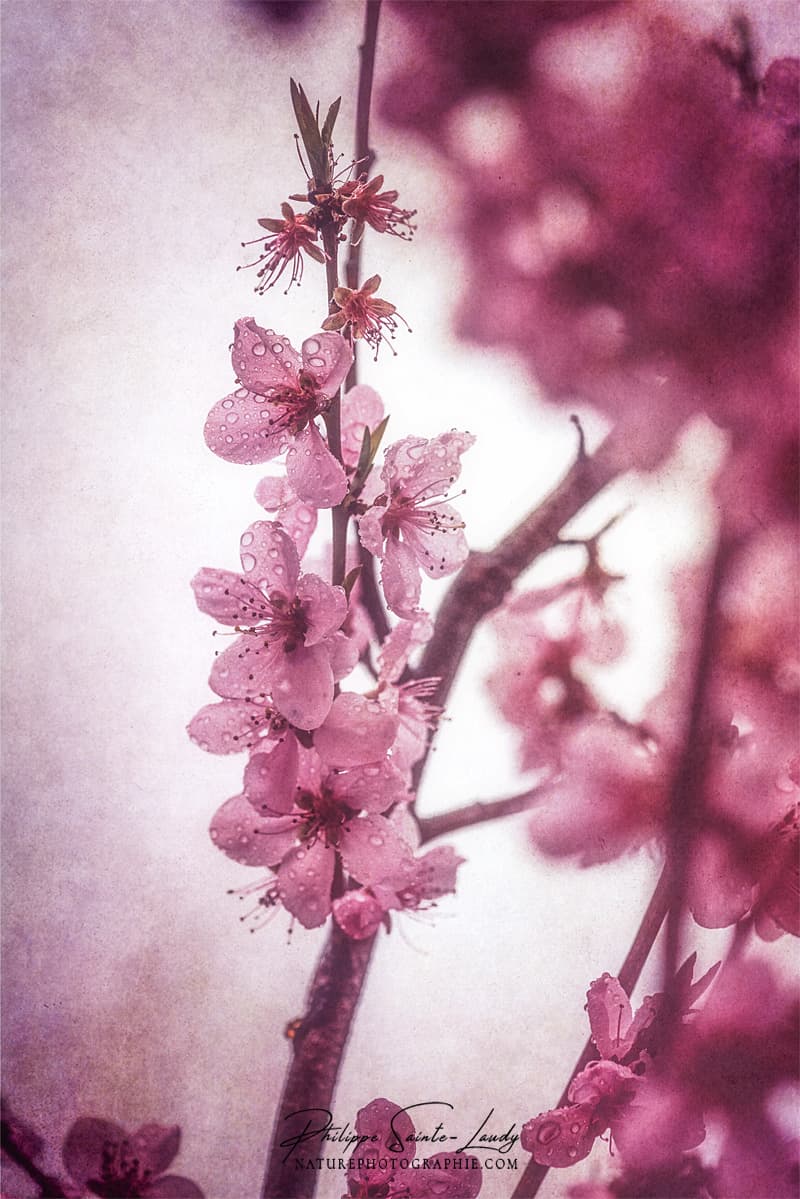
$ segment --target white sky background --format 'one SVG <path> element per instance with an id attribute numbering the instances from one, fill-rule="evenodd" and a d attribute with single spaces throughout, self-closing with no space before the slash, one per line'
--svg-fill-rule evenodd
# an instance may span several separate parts
<path id="1" fill-rule="evenodd" d="M 183 1148 L 176 1169 L 196 1179 L 210 1199 L 248 1199 L 258 1193 L 267 1141 L 289 1051 L 282 1028 L 302 1011 L 305 988 L 325 934 L 297 928 L 288 946 L 285 915 L 249 937 L 226 890 L 256 876 L 213 850 L 206 829 L 215 807 L 239 789 L 243 760 L 206 756 L 188 742 L 183 726 L 210 696 L 211 622 L 196 612 L 188 584 L 199 565 L 236 568 L 239 533 L 262 513 L 251 494 L 263 471 L 216 460 L 201 439 L 206 411 L 233 385 L 228 346 L 234 319 L 249 314 L 300 343 L 324 318 L 324 274 L 310 262 L 301 291 L 254 298 L 252 273 L 235 274 L 239 248 L 288 192 L 304 190 L 291 139 L 288 76 L 326 103 L 343 94 L 336 148 L 349 155 L 362 6 L 343 0 L 317 11 L 299 33 L 267 25 L 257 7 L 235 3 L 8 1 L 4 6 L 5 372 L 5 1089 L 16 1109 L 55 1144 L 79 1114 L 183 1125 Z M 503 1129 L 553 1105 L 586 1034 L 583 995 L 591 978 L 619 967 L 652 887 L 657 866 L 647 854 L 586 873 L 534 859 L 520 819 L 457 837 L 464 857 L 458 894 L 429 925 L 401 919 L 378 949 L 334 1105 L 341 1123 L 381 1093 L 403 1104 L 443 1098 L 454 1105 L 453 1130 L 469 1134 L 492 1106 Z M 420 216 L 413 245 L 367 237 L 364 259 L 415 331 L 362 373 L 381 390 L 392 417 L 388 439 L 468 427 L 479 439 L 465 459 L 463 509 L 472 545 L 488 546 L 567 469 L 575 443 L 567 412 L 534 404 L 524 372 L 513 359 L 461 346 L 447 332 L 459 285 L 459 257 L 448 215 L 453 186 L 419 147 L 376 124 L 372 135 L 387 181 Z M 618 706 L 631 712 L 658 686 L 666 645 L 661 624 L 670 562 L 697 550 L 704 520 L 700 480 L 718 445 L 707 429 L 676 464 L 638 492 L 636 510 L 607 538 L 607 565 L 631 574 L 621 601 L 638 621 L 631 657 L 608 684 Z M 453 703 L 422 795 L 423 812 L 516 791 L 512 737 L 495 722 L 480 685 L 489 665 L 490 638 L 480 637 Z M 780 54 L 787 6 L 773 3 L 761 9 L 764 36 Z M 375 86 L 403 29 L 384 11 Z M 634 493 L 620 489 L 580 526 L 589 533 Z M 319 1186 L 320 1199 L 339 1199 L 345 1178 L 336 1174 Z M 693 14 L 712 26 L 726 6 L 704 2 Z M 486 1175 L 486 1199 L 509 1194 L 509 1183 Z M 559 1195 L 573 1175 L 551 1175 L 545 1195 Z M 587 428 L 595 440 L 604 426 L 587 413 Z"/>

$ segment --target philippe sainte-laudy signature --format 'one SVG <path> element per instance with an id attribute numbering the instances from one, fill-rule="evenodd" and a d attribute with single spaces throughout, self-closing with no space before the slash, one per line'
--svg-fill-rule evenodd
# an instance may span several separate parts
<path id="1" fill-rule="evenodd" d="M 452 1104 L 442 1101 L 426 1101 L 403 1108 L 392 1116 L 386 1138 L 381 1146 L 381 1151 L 399 1155 L 413 1153 L 420 1144 L 437 1152 L 457 1153 L 475 1151 L 508 1154 L 520 1140 L 513 1123 L 502 1132 L 496 1127 L 502 1122 L 495 1120 L 495 1109 L 491 1108 L 469 1136 L 451 1132 L 447 1114 L 441 1109 L 455 1110 Z M 382 1139 L 378 1133 L 360 1134 L 347 1123 L 336 1125 L 332 1111 L 322 1108 L 308 1108 L 289 1113 L 284 1119 L 293 1121 L 297 1131 L 280 1142 L 280 1147 L 287 1149 L 284 1162 L 301 1146 L 309 1146 L 314 1143 L 336 1145 L 348 1152 L 359 1151 L 363 1146 L 377 1145 Z M 414 1123 L 419 1126 L 413 1133 L 404 1133 L 399 1125 L 401 1114 L 415 1112 Z"/>

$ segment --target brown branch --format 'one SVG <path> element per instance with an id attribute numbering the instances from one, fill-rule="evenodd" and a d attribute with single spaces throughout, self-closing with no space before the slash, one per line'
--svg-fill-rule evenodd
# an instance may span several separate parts
<path id="1" fill-rule="evenodd" d="M 665 864 L 629 951 L 619 972 L 618 980 L 625 991 L 630 997 L 668 912 L 671 893 L 671 872 Z M 535 1199 L 550 1167 L 536 1162 L 532 1156 L 510 1199 Z M 570 1085 L 576 1076 L 593 1060 L 598 1056 L 594 1042 L 589 1037 L 582 1051 L 556 1105 L 562 1107 L 567 1104 Z"/>
<path id="2" fill-rule="evenodd" d="M 312 1199 L 318 1178 L 315 1170 L 297 1169 L 297 1157 L 317 1156 L 309 1147 L 287 1147 L 282 1143 L 302 1130 L 305 1117 L 292 1119 L 293 1114 L 311 1108 L 329 1110 L 340 1065 L 371 957 L 375 938 L 358 941 L 349 938 L 334 924 L 310 985 L 306 1012 L 293 1038 L 294 1057 L 290 1065 L 274 1126 L 271 1151 L 261 1199 Z"/>
<path id="3" fill-rule="evenodd" d="M 31 1152 L 25 1142 L 41 1143 L 39 1138 L 28 1127 L 24 1125 L 11 1113 L 4 1100 L 2 1120 L 0 1122 L 0 1145 L 4 1154 L 21 1170 L 26 1174 L 39 1189 L 40 1195 L 46 1199 L 65 1199 L 75 1192 L 55 1176 L 47 1174 L 36 1165 Z"/>
<path id="4" fill-rule="evenodd" d="M 490 801 L 479 801 L 439 814 L 419 820 L 420 839 L 422 844 L 461 829 L 527 811 L 544 793 L 548 784 L 542 784 L 518 795 Z"/>

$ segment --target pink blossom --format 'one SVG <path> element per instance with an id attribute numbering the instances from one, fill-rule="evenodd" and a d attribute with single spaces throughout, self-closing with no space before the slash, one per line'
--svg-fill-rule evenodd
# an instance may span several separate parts
<path id="1" fill-rule="evenodd" d="M 94 1117 L 80 1117 L 68 1130 L 63 1144 L 62 1155 L 65 1167 L 78 1185 L 97 1196 L 124 1196 L 133 1199 L 203 1199 L 203 1192 L 186 1177 L 163 1173 L 178 1153 L 181 1134 L 180 1127 L 145 1124 L 130 1135 L 117 1123 Z"/>
<path id="2" fill-rule="evenodd" d="M 400 620 L 382 644 L 378 659 L 378 688 L 380 701 L 387 710 L 396 713 L 398 720 L 398 732 L 393 751 L 393 761 L 398 768 L 409 774 L 425 752 L 431 733 L 437 726 L 443 709 L 430 699 L 436 693 L 440 680 L 436 678 L 410 680 L 403 683 L 399 682 L 412 654 L 429 640 L 433 631 L 433 625 L 427 614 L 420 611 L 413 620 Z"/>
<path id="3" fill-rule="evenodd" d="M 333 901 L 333 914 L 336 921 L 345 933 L 353 939 L 364 939 L 373 935 L 381 924 L 387 922 L 387 913 L 391 911 L 421 911 L 434 907 L 439 898 L 455 892 L 457 869 L 464 862 L 450 846 L 441 846 L 415 858 L 411 869 L 405 861 L 402 869 L 367 887 L 350 890 Z"/>
<path id="4" fill-rule="evenodd" d="M 242 575 L 203 568 L 192 582 L 199 608 L 224 624 L 233 626 L 242 633 L 215 661 L 209 681 L 213 690 L 225 699 L 248 700 L 260 706 L 270 699 L 279 713 L 298 728 L 313 729 L 322 723 L 333 702 L 334 671 L 332 662 L 340 650 L 335 635 L 348 613 L 343 589 L 331 586 L 314 574 L 300 575 L 298 551 L 288 534 L 275 522 L 255 522 L 241 537 Z"/>
<path id="5" fill-rule="evenodd" d="M 212 819 L 211 835 L 216 845 L 237 862 L 276 869 L 276 879 L 265 888 L 272 903 L 279 901 L 307 928 L 322 925 L 331 910 L 331 893 L 338 861 L 350 877 L 366 885 L 412 873 L 411 850 L 382 812 L 408 798 L 405 781 L 386 756 L 396 733 L 396 721 L 363 696 L 343 692 L 336 700 L 327 721 L 315 732 L 315 750 L 304 750 L 290 733 L 266 752 L 255 752 L 245 770 L 243 794 L 227 801 Z"/>
<path id="6" fill-rule="evenodd" d="M 325 253 L 316 243 L 318 231 L 310 214 L 296 214 L 289 203 L 281 204 L 282 219 L 261 218 L 258 223 L 268 231 L 268 235 L 242 245 L 263 245 L 263 249 L 256 261 L 248 266 L 260 266 L 257 275 L 259 281 L 254 290 L 262 295 L 280 279 L 287 267 L 291 264 L 292 272 L 287 292 L 294 283 L 300 284 L 303 275 L 304 253 L 321 263 L 325 261 Z"/>
<path id="7" fill-rule="evenodd" d="M 458 1155 L 458 1161 L 454 1164 L 455 1153 L 437 1153 L 426 1158 L 428 1169 L 403 1168 L 398 1164 L 404 1159 L 408 1164 L 416 1157 L 415 1127 L 407 1112 L 383 1097 L 372 1101 L 358 1112 L 355 1123 L 357 1133 L 366 1139 L 363 1145 L 364 1152 L 352 1157 L 347 1173 L 348 1193 L 341 1199 L 430 1199 L 433 1194 L 439 1199 L 472 1199 L 479 1194 L 482 1184 L 482 1172 L 478 1159 L 471 1155 Z"/>
<path id="8" fill-rule="evenodd" d="M 453 573 L 467 560 L 468 548 L 463 532 L 464 525 L 455 509 L 444 498 L 461 472 L 460 456 L 475 442 L 472 434 L 453 431 L 429 440 L 410 436 L 388 447 L 381 473 L 384 491 L 359 521 L 359 534 L 364 547 L 382 561 L 382 583 L 387 604 L 398 615 L 409 618 L 415 617 L 420 594 L 420 568 L 435 579 Z"/>
<path id="9" fill-rule="evenodd" d="M 306 340 L 299 355 L 286 338 L 259 327 L 253 318 L 242 318 L 235 324 L 232 362 L 241 386 L 214 406 L 207 419 L 204 434 L 209 448 L 226 460 L 247 464 L 273 459 L 288 449 L 286 472 L 296 496 L 315 507 L 330 507 L 340 503 L 348 487 L 341 464 L 333 457 L 314 419 L 328 410 L 352 363 L 352 350 L 344 338 L 334 333 L 320 333 Z"/>
<path id="10" fill-rule="evenodd" d="M 267 476 L 260 481 L 255 490 L 255 499 L 282 526 L 295 542 L 300 558 L 304 555 L 317 524 L 317 507 L 300 500 L 286 478 Z"/>
<path id="11" fill-rule="evenodd" d="M 416 211 L 397 208 L 398 191 L 394 190 L 380 191 L 384 181 L 383 175 L 378 175 L 368 182 L 365 174 L 357 179 L 347 182 L 339 190 L 343 213 L 355 222 L 351 242 L 359 244 L 366 224 L 379 233 L 391 233 L 408 241 L 411 237 L 415 228 L 410 222 Z"/>
<path id="12" fill-rule="evenodd" d="M 376 358 L 382 341 L 395 336 L 399 322 L 406 323 L 398 313 L 395 306 L 374 294 L 381 285 L 381 276 L 373 275 L 357 291 L 343 286 L 334 289 L 333 298 L 338 310 L 323 321 L 322 329 L 336 331 L 347 328 L 355 340 L 363 339 L 374 349 Z"/>

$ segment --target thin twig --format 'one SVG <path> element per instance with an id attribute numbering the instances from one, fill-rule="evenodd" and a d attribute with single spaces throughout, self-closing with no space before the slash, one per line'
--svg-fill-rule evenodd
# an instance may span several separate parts
<path id="1" fill-rule="evenodd" d="M 671 892 L 670 869 L 665 864 L 631 946 L 618 975 L 619 982 L 627 994 L 631 995 L 667 914 Z M 539 1163 L 531 1158 L 510 1199 L 534 1199 L 551 1167 Z M 562 1108 L 568 1101 L 568 1091 L 573 1080 L 598 1054 L 593 1041 L 589 1037 L 582 1051 L 556 1105 Z"/>
<path id="2" fill-rule="evenodd" d="M 17 1119 L 6 1112 L 0 1122 L 0 1143 L 3 1153 L 36 1184 L 42 1197 L 49 1199 L 67 1199 L 71 1193 L 57 1177 L 49 1175 L 40 1169 L 25 1148 L 15 1126 Z"/>
<path id="3" fill-rule="evenodd" d="M 420 839 L 423 844 L 434 839 L 468 827 L 528 811 L 546 791 L 548 784 L 541 784 L 515 796 L 489 801 L 479 801 L 439 814 L 419 820 Z"/>

